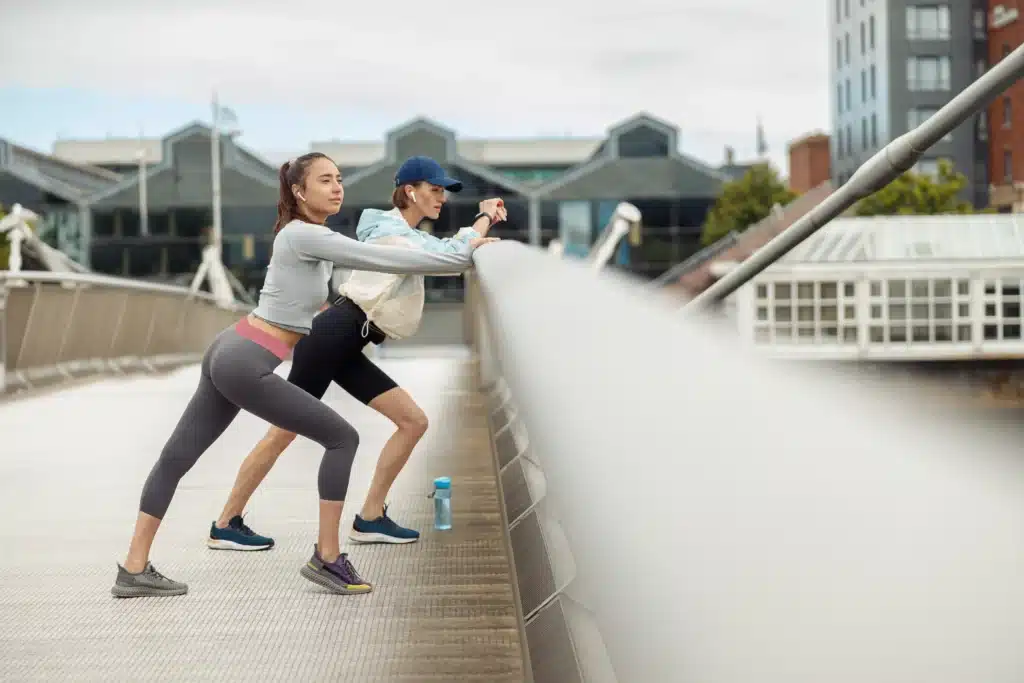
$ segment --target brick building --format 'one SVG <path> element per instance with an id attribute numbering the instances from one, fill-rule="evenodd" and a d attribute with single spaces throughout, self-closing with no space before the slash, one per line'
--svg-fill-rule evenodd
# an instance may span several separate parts
<path id="1" fill-rule="evenodd" d="M 989 154 L 991 188 L 990 193 L 990 204 L 1002 211 L 1024 212 L 1024 83 L 1019 81 L 992 102 L 988 112 Z M 996 64 L 1024 41 L 1024 21 L 1019 15 L 1020 0 L 1004 0 L 997 2 L 990 0 L 988 13 L 989 49 L 989 66 Z"/>
<path id="2" fill-rule="evenodd" d="M 793 141 L 789 146 L 789 182 L 790 188 L 799 194 L 803 194 L 829 180 L 831 176 L 830 149 L 830 137 L 823 133 L 814 133 Z"/>

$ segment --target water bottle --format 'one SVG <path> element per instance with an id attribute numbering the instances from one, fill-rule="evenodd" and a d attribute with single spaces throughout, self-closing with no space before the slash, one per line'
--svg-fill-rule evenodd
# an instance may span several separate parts
<path id="1" fill-rule="evenodd" d="M 434 498 L 435 512 L 435 521 L 434 525 L 436 530 L 449 530 L 452 528 L 451 519 L 451 481 L 449 477 L 439 477 L 434 480 L 434 490 L 432 496 Z"/>

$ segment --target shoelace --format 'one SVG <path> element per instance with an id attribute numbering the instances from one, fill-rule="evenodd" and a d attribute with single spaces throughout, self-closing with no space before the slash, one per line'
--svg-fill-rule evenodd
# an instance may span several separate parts
<path id="1" fill-rule="evenodd" d="M 148 568 L 148 572 L 147 573 L 151 576 L 164 581 L 169 581 L 169 579 L 157 570 L 156 570 L 151 563 Z"/>
<path id="2" fill-rule="evenodd" d="M 255 532 L 249 527 L 244 523 L 244 519 L 240 519 L 237 529 L 239 531 L 244 535 L 251 536 L 255 536 Z"/>
<path id="3" fill-rule="evenodd" d="M 339 557 L 336 563 L 342 566 L 351 584 L 360 584 L 364 582 L 357 572 L 354 566 L 348 558 L 347 553 L 342 553 Z"/>

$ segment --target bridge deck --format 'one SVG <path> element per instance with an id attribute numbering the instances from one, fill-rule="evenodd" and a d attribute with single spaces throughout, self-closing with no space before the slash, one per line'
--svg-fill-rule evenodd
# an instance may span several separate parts
<path id="1" fill-rule="evenodd" d="M 420 543 L 407 546 L 346 546 L 360 572 L 376 585 L 373 593 L 361 596 L 334 596 L 299 578 L 298 571 L 310 554 L 316 531 L 315 479 L 321 451 L 302 438 L 285 453 L 251 503 L 247 520 L 256 530 L 276 537 L 277 547 L 265 553 L 234 553 L 208 550 L 203 541 L 247 450 L 265 433 L 265 423 L 244 413 L 183 481 L 153 550 L 154 564 L 167 575 L 190 583 L 190 594 L 181 598 L 116 600 L 108 592 L 128 542 L 142 481 L 195 385 L 196 369 L 190 368 L 162 378 L 147 377 L 98 383 L 0 405 L 0 615 L 0 644 L 5 680 L 108 680 L 522 681 L 520 643 L 482 401 L 472 388 L 469 363 L 453 357 L 382 360 L 386 369 L 417 398 L 433 423 L 389 500 L 395 517 L 424 531 Z M 325 400 L 353 422 L 363 436 L 342 529 L 346 529 L 363 498 L 379 450 L 392 431 L 388 422 L 332 386 Z M 432 530 L 431 479 L 440 475 L 453 476 L 454 531 Z"/>

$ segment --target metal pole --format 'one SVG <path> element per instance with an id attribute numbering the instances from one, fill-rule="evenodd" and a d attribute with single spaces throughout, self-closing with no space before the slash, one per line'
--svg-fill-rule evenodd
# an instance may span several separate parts
<path id="1" fill-rule="evenodd" d="M 812 234 L 860 200 L 883 188 L 913 166 L 923 153 L 1024 75 L 1024 46 L 1020 46 L 920 125 L 889 143 L 860 166 L 847 183 L 838 189 L 808 213 L 753 254 L 736 268 L 684 306 L 685 311 L 704 309 L 721 301 L 779 259 Z"/>
<path id="2" fill-rule="evenodd" d="M 137 154 L 139 166 L 138 170 L 139 176 L 139 200 L 140 222 L 140 235 L 144 237 L 149 236 L 148 215 L 148 200 L 146 150 L 144 146 L 144 140 L 140 129 L 139 147 Z"/>
<path id="3" fill-rule="evenodd" d="M 222 237 L 221 214 L 221 167 L 219 133 L 219 105 L 216 93 L 213 98 L 213 115 L 211 136 L 212 188 L 212 226 L 211 243 L 216 249 L 216 258 L 220 260 Z"/>

